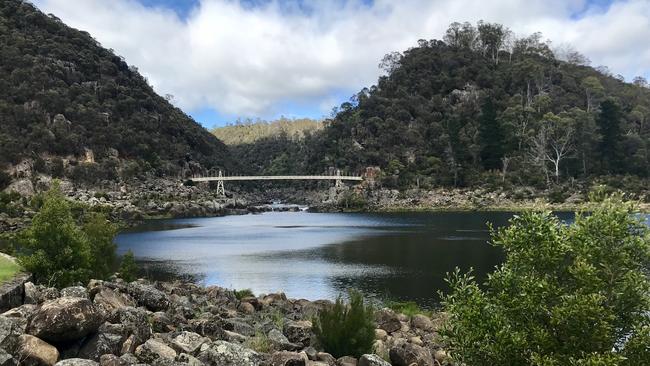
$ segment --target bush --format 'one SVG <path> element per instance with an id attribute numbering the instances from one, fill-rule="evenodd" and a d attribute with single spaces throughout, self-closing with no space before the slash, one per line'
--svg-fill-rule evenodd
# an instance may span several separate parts
<path id="1" fill-rule="evenodd" d="M 359 357 L 364 354 L 371 352 L 375 336 L 374 309 L 369 305 L 364 305 L 363 297 L 361 293 L 356 291 L 350 291 L 349 294 L 350 299 L 349 304 L 345 305 L 340 295 L 331 309 L 323 309 L 314 320 L 314 332 L 320 345 L 328 352 L 336 358 L 349 355 Z"/>
<path id="2" fill-rule="evenodd" d="M 129 249 L 122 257 L 121 265 L 119 270 L 120 276 L 123 280 L 127 282 L 131 282 L 136 280 L 138 275 L 138 269 L 137 265 L 135 261 L 134 253 Z"/>
<path id="3" fill-rule="evenodd" d="M 113 268 L 115 260 L 115 245 L 113 239 L 117 231 L 115 226 L 106 220 L 105 216 L 99 213 L 85 214 L 81 219 L 87 223 L 82 227 L 78 226 L 73 216 L 71 206 L 59 189 L 58 183 L 55 183 L 51 189 L 45 194 L 39 212 L 35 215 L 31 226 L 18 235 L 20 250 L 19 260 L 23 266 L 34 275 L 36 282 L 59 287 L 64 287 L 79 282 L 85 283 L 92 277 L 102 279 L 108 276 Z"/>
<path id="4" fill-rule="evenodd" d="M 234 294 L 237 299 L 240 300 L 246 297 L 253 297 L 254 295 L 251 289 L 243 289 L 241 290 L 234 290 Z"/>
<path id="5" fill-rule="evenodd" d="M 480 288 L 469 274 L 462 274 L 457 270 L 448 277 L 453 292 L 443 298 L 443 305 L 450 318 L 442 331 L 448 346 L 458 362 L 470 365 L 633 365 L 650 364 L 650 282 L 645 271 L 650 267 L 650 231 L 633 213 L 633 206 L 617 197 L 605 199 L 595 207 L 590 215 L 577 214 L 574 224 L 567 226 L 549 212 L 529 212 L 513 218 L 510 226 L 493 233 L 493 242 L 506 252 L 506 260 L 489 278 L 484 289 Z"/>
<path id="6" fill-rule="evenodd" d="M 403 302 L 395 301 L 388 301 L 386 304 L 387 307 L 396 312 L 412 317 L 419 314 L 431 316 L 431 312 L 422 309 L 416 302 L 410 301 Z"/>

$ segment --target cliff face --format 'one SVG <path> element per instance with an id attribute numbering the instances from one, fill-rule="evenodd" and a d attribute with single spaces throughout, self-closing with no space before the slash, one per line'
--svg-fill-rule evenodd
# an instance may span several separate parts
<path id="1" fill-rule="evenodd" d="M 19 170 L 89 181 L 115 180 L 126 175 L 153 173 L 160 175 L 178 174 L 182 170 L 198 170 L 208 168 L 226 168 L 232 163 L 224 144 L 164 98 L 156 94 L 145 78 L 111 50 L 105 49 L 87 33 L 68 27 L 53 15 L 45 15 L 28 3 L 18 0 L 5 0 L 0 3 L 0 123 L 0 170 L 10 170 L 14 177 L 23 174 Z"/>

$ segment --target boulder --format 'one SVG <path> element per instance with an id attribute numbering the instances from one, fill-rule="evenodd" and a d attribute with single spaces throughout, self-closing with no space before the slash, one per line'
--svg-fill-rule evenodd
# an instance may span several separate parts
<path id="1" fill-rule="evenodd" d="M 288 338 L 290 342 L 295 343 L 300 343 L 305 346 L 309 345 L 312 332 L 312 322 L 307 320 L 300 321 L 288 321 L 284 323 L 283 331 L 284 335 Z"/>
<path id="2" fill-rule="evenodd" d="M 59 357 L 59 352 L 55 347 L 40 339 L 31 335 L 25 335 L 20 335 L 19 342 L 20 344 L 17 353 L 18 357 L 22 360 L 22 364 L 28 365 L 51 366 L 55 364 Z"/>
<path id="3" fill-rule="evenodd" d="M 126 332 L 134 336 L 133 341 L 134 346 L 140 345 L 150 338 L 152 331 L 150 326 L 147 312 L 141 308 L 125 307 L 117 310 L 115 316 L 120 324 L 124 326 Z"/>
<path id="4" fill-rule="evenodd" d="M 336 365 L 339 366 L 357 366 L 359 361 L 355 358 L 350 356 L 344 356 L 338 359 L 337 358 Z"/>
<path id="5" fill-rule="evenodd" d="M 412 317 L 411 322 L 412 326 L 417 329 L 424 331 L 429 331 L 433 329 L 433 323 L 430 318 L 424 315 L 420 314 L 417 314 Z"/>
<path id="6" fill-rule="evenodd" d="M 388 334 L 385 330 L 378 328 L 376 329 L 375 330 L 375 339 L 380 340 L 386 340 L 388 336 Z"/>
<path id="7" fill-rule="evenodd" d="M 202 346 L 198 358 L 201 361 L 209 365 L 220 366 L 258 366 L 262 361 L 263 357 L 255 351 L 243 347 L 239 345 L 223 341 L 216 341 L 209 345 L 206 344 Z"/>
<path id="8" fill-rule="evenodd" d="M 14 359 L 12 355 L 5 351 L 4 349 L 0 348 L 0 366 L 17 366 L 19 362 L 15 359 Z"/>
<path id="9" fill-rule="evenodd" d="M 103 321 L 102 317 L 89 300 L 84 298 L 68 297 L 63 297 L 58 299 L 46 301 L 36 312 L 34 316 L 29 323 L 27 329 L 27 333 L 48 341 L 58 342 L 63 341 L 76 340 L 96 331 Z"/>
<path id="10" fill-rule="evenodd" d="M 177 353 L 170 347 L 160 340 L 156 339 L 149 339 L 144 343 L 136 348 L 135 354 L 138 359 L 139 360 L 144 363 L 156 363 L 168 361 L 171 362 L 176 358 Z"/>
<path id="11" fill-rule="evenodd" d="M 91 360 L 79 358 L 72 358 L 68 359 L 62 360 L 56 363 L 55 366 L 99 366 L 99 363 Z"/>
<path id="12" fill-rule="evenodd" d="M 94 297 L 93 302 L 98 309 L 107 317 L 108 317 L 112 314 L 119 309 L 126 307 L 133 307 L 136 305 L 135 300 L 128 295 L 114 290 L 109 288 L 102 288 Z"/>
<path id="13" fill-rule="evenodd" d="M 151 319 L 152 331 L 159 333 L 166 333 L 174 330 L 174 326 L 173 322 L 165 312 L 156 312 L 152 314 Z"/>
<path id="14" fill-rule="evenodd" d="M 282 332 L 275 328 L 273 328 L 268 332 L 267 336 L 269 340 L 272 344 L 274 349 L 279 350 L 283 350 L 292 351 L 301 348 L 299 344 L 291 343 L 288 339 Z"/>
<path id="15" fill-rule="evenodd" d="M 391 366 L 391 364 L 383 359 L 379 356 L 375 354 L 365 354 L 360 357 L 359 361 L 358 366 Z"/>
<path id="16" fill-rule="evenodd" d="M 128 284 L 127 290 L 130 295 L 135 299 L 138 305 L 145 307 L 152 311 L 165 311 L 169 306 L 169 301 L 165 293 L 153 287 L 153 286 L 133 282 Z"/>
<path id="17" fill-rule="evenodd" d="M 88 293 L 85 287 L 81 286 L 74 286 L 70 287 L 67 287 L 61 290 L 60 294 L 64 297 L 75 297 L 88 298 Z"/>
<path id="18" fill-rule="evenodd" d="M 316 360 L 319 361 L 326 363 L 329 365 L 334 365 L 336 364 L 336 360 L 331 354 L 323 352 L 318 352 L 316 355 Z"/>
<path id="19" fill-rule="evenodd" d="M 130 364 L 125 361 L 119 357 L 113 354 L 105 354 L 100 357 L 99 364 L 101 366 L 127 366 Z"/>
<path id="20" fill-rule="evenodd" d="M 420 366 L 434 366 L 434 361 L 431 353 L 426 348 L 410 343 L 403 343 L 405 344 L 391 348 L 389 352 L 391 363 L 395 366 L 409 366 L 413 364 Z"/>
<path id="21" fill-rule="evenodd" d="M 223 329 L 241 334 L 245 336 L 255 336 L 255 330 L 253 326 L 248 323 L 245 319 L 233 318 L 235 319 L 224 319 L 222 323 Z"/>
<path id="22" fill-rule="evenodd" d="M 191 366 L 202 366 L 205 364 L 199 360 L 195 357 L 191 355 L 184 353 L 180 353 L 176 358 L 176 362 L 177 362 Z"/>
<path id="23" fill-rule="evenodd" d="M 272 353 L 270 361 L 270 366 L 305 366 L 308 361 L 306 354 L 302 353 L 283 351 Z"/>
<path id="24" fill-rule="evenodd" d="M 24 304 L 39 304 L 43 302 L 48 300 L 52 300 L 58 298 L 60 294 L 58 290 L 54 288 L 48 288 L 41 285 L 36 285 L 31 282 L 24 283 Z"/>
<path id="25" fill-rule="evenodd" d="M 196 333 L 186 331 L 182 331 L 178 336 L 174 337 L 171 343 L 172 347 L 176 349 L 179 353 L 186 353 L 192 355 L 196 354 L 200 348 L 204 343 L 209 342 L 208 339 Z"/>
<path id="26" fill-rule="evenodd" d="M 393 311 L 389 309 L 386 308 L 378 310 L 375 314 L 375 318 L 378 328 L 382 329 L 388 333 L 392 333 L 397 331 L 401 329 L 402 325 L 400 321 L 399 316 Z"/>
<path id="27" fill-rule="evenodd" d="M 19 344 L 19 337 L 25 332 L 18 326 L 9 318 L 5 316 L 0 316 L 0 348 L 11 353 L 14 353 Z"/>
<path id="28" fill-rule="evenodd" d="M 99 331 L 101 332 L 96 333 L 85 341 L 79 351 L 78 356 L 82 358 L 99 361 L 101 356 L 105 354 L 119 354 L 125 337 L 119 334 Z"/>

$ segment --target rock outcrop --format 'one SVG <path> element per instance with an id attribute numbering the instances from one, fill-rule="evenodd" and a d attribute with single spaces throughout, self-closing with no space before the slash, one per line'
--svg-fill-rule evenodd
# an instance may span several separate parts
<path id="1" fill-rule="evenodd" d="M 451 365 L 451 359 L 438 343 L 436 322 L 423 315 L 410 317 L 382 308 L 376 312 L 377 326 L 373 352 L 356 358 L 351 355 L 337 358 L 321 349 L 315 339 L 311 319 L 322 309 L 334 305 L 329 301 L 290 300 L 283 293 L 237 298 L 234 291 L 214 286 L 202 287 L 192 283 L 152 283 L 142 280 L 126 284 L 119 279 L 113 282 L 91 280 L 87 287 L 78 286 L 57 290 L 27 283 L 28 302 L 0 314 L 0 366 L 23 364 L 30 365 L 99 366 L 154 365 L 263 366 L 351 366 Z"/>

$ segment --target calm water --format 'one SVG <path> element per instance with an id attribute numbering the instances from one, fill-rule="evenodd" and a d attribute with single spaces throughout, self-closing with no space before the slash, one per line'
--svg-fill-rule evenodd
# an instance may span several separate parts
<path id="1" fill-rule="evenodd" d="M 379 299 L 414 300 L 428 307 L 436 304 L 438 290 L 446 290 L 445 274 L 457 266 L 464 270 L 473 267 L 478 278 L 483 279 L 503 258 L 498 249 L 486 244 L 489 235 L 486 223 L 490 222 L 496 226 L 504 225 L 513 214 L 489 212 L 369 214 L 271 212 L 263 214 L 225 217 L 151 221 L 139 228 L 119 235 L 117 241 L 121 254 L 130 248 L 141 263 L 145 264 L 150 275 L 161 278 L 168 274 L 189 276 L 205 284 L 213 284 L 237 289 L 250 288 L 256 293 L 283 291 L 290 297 L 311 299 L 332 298 L 352 287 Z M 563 219 L 571 219 L 571 214 L 558 214 Z"/>

